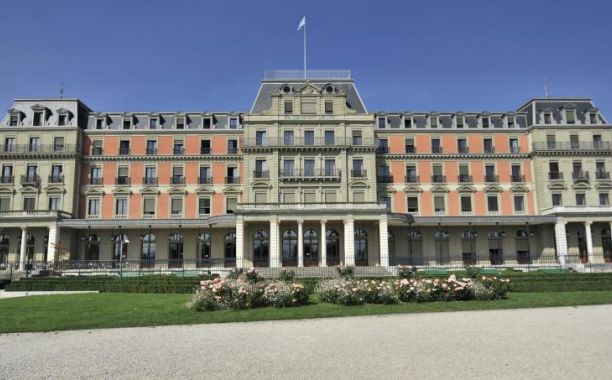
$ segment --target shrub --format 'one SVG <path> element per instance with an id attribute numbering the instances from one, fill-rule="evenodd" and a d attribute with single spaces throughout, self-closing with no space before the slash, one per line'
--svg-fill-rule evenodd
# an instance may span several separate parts
<path id="1" fill-rule="evenodd" d="M 380 304 L 391 304 L 398 303 L 399 301 L 398 295 L 393 286 L 393 283 L 388 281 L 365 280 L 363 281 L 356 281 L 356 286 L 362 290 L 365 303 Z"/>
<path id="2" fill-rule="evenodd" d="M 241 268 L 235 268 L 228 273 L 227 278 L 230 279 L 238 279 L 243 273 L 243 269 Z"/>
<path id="3" fill-rule="evenodd" d="M 482 276 L 479 281 L 482 285 L 491 291 L 492 297 L 491 299 L 505 299 L 507 296 L 509 279 L 499 279 L 496 277 L 492 277 Z"/>
<path id="4" fill-rule="evenodd" d="M 467 277 L 474 279 L 478 277 L 479 275 L 479 268 L 478 268 L 474 266 L 467 265 L 466 267 L 465 265 L 465 269 Z"/>
<path id="5" fill-rule="evenodd" d="M 298 283 L 294 283 L 290 284 L 286 282 L 279 281 L 277 282 L 269 282 L 263 289 L 263 296 L 264 302 L 268 305 L 280 308 L 285 307 L 297 306 L 305 304 L 308 300 L 308 296 L 303 285 Z"/>
<path id="6" fill-rule="evenodd" d="M 284 269 L 280 271 L 279 276 L 279 280 L 286 282 L 290 282 L 294 280 L 295 276 L 295 272 L 291 270 L 286 270 Z"/>
<path id="7" fill-rule="evenodd" d="M 336 266 L 336 270 L 339 276 L 344 279 L 350 279 L 354 278 L 355 273 L 355 269 L 354 266 Z"/>
<path id="8" fill-rule="evenodd" d="M 320 281 L 315 290 L 317 294 L 322 301 L 336 304 L 349 305 L 356 305 L 365 303 L 365 298 L 363 290 L 359 288 L 357 283 L 353 281 L 344 279 L 333 279 Z"/>
<path id="9" fill-rule="evenodd" d="M 408 266 L 398 265 L 397 268 L 397 276 L 401 279 L 408 279 L 413 278 L 416 272 L 416 267 L 412 267 Z"/>
<path id="10" fill-rule="evenodd" d="M 263 278 L 263 277 L 259 275 L 254 267 L 252 267 L 245 273 L 246 280 L 252 284 L 254 284 L 261 281 Z"/>

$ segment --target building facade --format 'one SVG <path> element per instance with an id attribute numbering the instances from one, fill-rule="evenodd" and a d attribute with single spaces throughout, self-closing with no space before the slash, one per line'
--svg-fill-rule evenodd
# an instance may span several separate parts
<path id="1" fill-rule="evenodd" d="M 589 98 L 535 98 L 511 112 L 368 112 L 348 71 L 304 72 L 275 71 L 266 73 L 249 112 L 95 112 L 77 99 L 18 99 L 0 122 L 0 268 L 30 266 L 61 260 L 85 267 L 129 263 L 144 268 L 321 267 L 343 265 L 388 267 L 400 264 L 415 265 L 604 265 L 612 262 L 610 189 L 612 185 L 608 169 L 612 164 L 612 127 Z"/>

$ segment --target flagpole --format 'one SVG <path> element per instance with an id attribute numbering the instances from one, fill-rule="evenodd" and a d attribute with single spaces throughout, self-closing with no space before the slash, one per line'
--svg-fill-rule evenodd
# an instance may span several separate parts
<path id="1" fill-rule="evenodd" d="M 307 79 L 307 75 L 306 56 L 306 21 L 304 24 L 304 53 L 303 51 L 304 57 L 304 79 Z"/>

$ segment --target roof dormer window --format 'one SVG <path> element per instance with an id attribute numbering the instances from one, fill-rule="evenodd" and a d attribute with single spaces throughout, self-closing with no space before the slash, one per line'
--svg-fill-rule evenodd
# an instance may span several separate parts
<path id="1" fill-rule="evenodd" d="M 9 116 L 9 126 L 17 126 L 21 124 L 22 122 L 22 113 L 18 111 L 13 111 L 15 112 L 11 112 Z"/>
<path id="2" fill-rule="evenodd" d="M 544 124 L 552 124 L 552 116 L 550 112 L 545 112 L 544 115 Z"/>
<path id="3" fill-rule="evenodd" d="M 405 116 L 404 117 L 404 128 L 412 128 L 413 123 L 412 116 L 413 115 L 407 115 Z"/>
<path id="4" fill-rule="evenodd" d="M 211 116 L 205 116 L 203 119 L 203 129 L 211 129 L 212 124 L 213 124 Z"/>
<path id="5" fill-rule="evenodd" d="M 483 116 L 481 120 L 482 124 L 482 128 L 489 128 L 490 126 L 490 118 L 487 116 Z"/>
<path id="6" fill-rule="evenodd" d="M 439 120 L 439 119 L 438 115 L 431 115 L 429 116 L 430 126 L 432 128 L 438 128 Z"/>
<path id="7" fill-rule="evenodd" d="M 230 117 L 229 120 L 229 129 L 237 129 L 238 127 L 239 122 L 238 117 Z"/>
<path id="8" fill-rule="evenodd" d="M 573 109 L 565 109 L 565 118 L 566 124 L 575 124 L 575 110 Z"/>
<path id="9" fill-rule="evenodd" d="M 150 118 L 149 121 L 149 129 L 157 129 L 158 127 L 158 118 Z"/>
<path id="10" fill-rule="evenodd" d="M 325 88 L 325 92 L 328 94 L 332 94 L 334 91 L 334 89 L 332 85 L 327 85 Z"/>
<path id="11" fill-rule="evenodd" d="M 124 130 L 128 130 L 132 128 L 132 121 L 131 117 L 124 117 L 122 127 Z"/>
<path id="12" fill-rule="evenodd" d="M 66 126 L 68 123 L 68 115 L 65 113 L 63 113 L 58 115 L 58 125 L 61 126 Z"/>
<path id="13" fill-rule="evenodd" d="M 510 115 L 506 117 L 507 127 L 510 128 L 514 128 L 515 126 L 515 117 Z"/>
<path id="14" fill-rule="evenodd" d="M 286 85 L 282 86 L 282 92 L 286 94 L 292 93 L 291 92 L 291 87 L 289 85 Z"/>
<path id="15" fill-rule="evenodd" d="M 589 123 L 592 124 L 596 124 L 598 123 L 597 116 L 597 112 L 589 112 Z"/>
<path id="16" fill-rule="evenodd" d="M 377 118 L 377 124 L 378 128 L 386 128 L 387 124 L 387 117 L 385 116 L 381 116 Z"/>
<path id="17" fill-rule="evenodd" d="M 96 129 L 102 129 L 104 128 L 106 123 L 105 124 L 105 119 L 104 117 L 100 117 L 96 119 Z"/>
<path id="18" fill-rule="evenodd" d="M 456 128 L 461 129 L 465 128 L 464 127 L 465 121 L 465 117 L 462 115 L 456 115 L 455 118 Z"/>
<path id="19" fill-rule="evenodd" d="M 176 119 L 176 129 L 185 129 L 186 123 L 186 117 L 184 116 L 178 116 Z"/>
<path id="20" fill-rule="evenodd" d="M 35 111 L 33 116 L 33 120 L 32 125 L 35 126 L 41 126 L 44 118 L 44 111 Z"/>

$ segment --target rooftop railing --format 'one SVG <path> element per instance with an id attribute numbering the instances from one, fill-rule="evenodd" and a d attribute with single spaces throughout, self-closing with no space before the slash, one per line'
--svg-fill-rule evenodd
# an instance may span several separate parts
<path id="1" fill-rule="evenodd" d="M 280 80 L 303 79 L 351 79 L 351 70 L 276 70 L 264 70 L 264 80 Z"/>
<path id="2" fill-rule="evenodd" d="M 314 147 L 363 145 L 367 146 L 372 145 L 376 145 L 374 139 L 360 137 L 360 141 L 356 142 L 353 137 L 342 137 L 324 138 L 326 137 L 309 138 L 295 137 L 288 139 L 281 137 L 251 138 L 246 138 L 241 140 L 241 146 L 248 148 L 267 147 L 297 147 L 302 148 L 311 146 Z"/>

